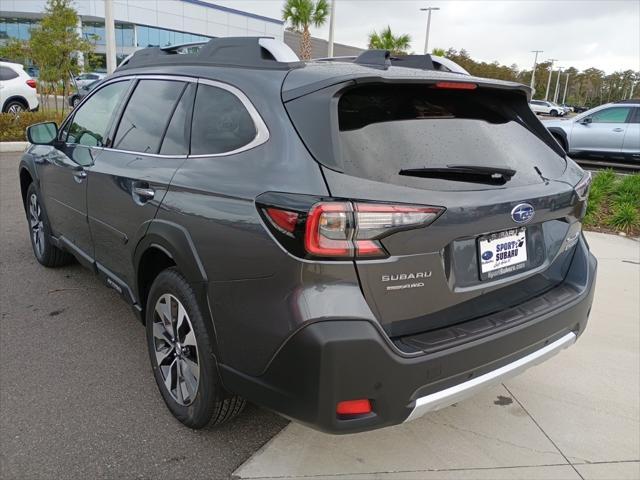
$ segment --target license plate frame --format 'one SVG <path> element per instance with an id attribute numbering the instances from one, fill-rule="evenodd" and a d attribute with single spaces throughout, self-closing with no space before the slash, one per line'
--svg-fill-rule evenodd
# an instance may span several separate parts
<path id="1" fill-rule="evenodd" d="M 477 242 L 478 272 L 481 280 L 490 280 L 517 272 L 526 268 L 528 263 L 527 240 L 527 231 L 525 226 L 517 228 L 496 232 L 478 237 Z M 511 247 L 510 242 L 516 242 L 512 248 L 504 249 L 505 243 L 509 247 Z M 506 258 L 500 258 L 504 254 L 511 255 Z M 497 251 L 500 244 L 502 247 Z M 491 252 L 490 256 L 487 252 Z"/>

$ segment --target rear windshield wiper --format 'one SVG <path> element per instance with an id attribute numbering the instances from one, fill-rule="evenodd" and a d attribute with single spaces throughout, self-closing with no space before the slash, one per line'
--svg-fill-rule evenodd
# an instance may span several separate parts
<path id="1" fill-rule="evenodd" d="M 478 183 L 502 185 L 508 181 L 516 174 L 516 170 L 504 168 L 487 166 L 461 165 L 448 165 L 445 167 L 429 167 L 410 169 L 401 169 L 398 175 L 425 178 L 436 178 L 457 181 L 461 181 L 473 183 Z"/>

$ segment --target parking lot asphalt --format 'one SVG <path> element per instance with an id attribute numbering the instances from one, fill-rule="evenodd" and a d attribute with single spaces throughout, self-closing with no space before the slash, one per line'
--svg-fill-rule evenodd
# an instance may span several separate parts
<path id="1" fill-rule="evenodd" d="M 78 265 L 57 269 L 46 269 L 37 263 L 31 251 L 27 226 L 20 199 L 17 172 L 19 154 L 1 153 L 0 159 L 0 479 L 183 478 L 225 478 L 288 422 L 278 416 L 251 405 L 234 421 L 216 430 L 191 431 L 174 419 L 164 405 L 153 379 L 146 349 L 144 329 L 117 294 L 103 286 L 92 273 Z"/>

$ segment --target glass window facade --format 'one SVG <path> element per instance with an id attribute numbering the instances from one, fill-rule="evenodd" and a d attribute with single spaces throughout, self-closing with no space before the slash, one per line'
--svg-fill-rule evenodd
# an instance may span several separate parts
<path id="1" fill-rule="evenodd" d="M 20 18 L 16 18 L 0 17 L 0 40 L 6 40 L 10 38 L 15 38 L 23 40 L 28 40 L 30 37 L 30 29 L 39 23 L 37 20 Z"/>
<path id="2" fill-rule="evenodd" d="M 210 37 L 171 30 L 117 22 L 115 26 L 116 47 L 137 47 L 160 46 L 160 47 L 192 42 L 208 41 Z M 38 24 L 39 20 L 20 18 L 0 17 L 0 41 L 12 38 L 26 40 L 30 39 L 30 29 Z M 83 21 L 82 27 L 84 37 L 97 45 L 105 46 L 105 30 L 103 22 L 97 22 Z M 137 33 L 137 45 L 135 40 Z"/>
<path id="3" fill-rule="evenodd" d="M 116 23 L 115 27 L 116 47 L 134 47 L 134 25 L 132 24 Z M 104 23 L 96 22 L 83 22 L 83 34 L 88 41 L 95 41 L 95 45 L 105 45 L 105 32 Z"/>
<path id="4" fill-rule="evenodd" d="M 184 43 L 204 41 L 208 41 L 211 37 L 158 28 L 136 25 L 137 41 L 137 47 L 146 47 L 157 46 L 161 47 Z"/>

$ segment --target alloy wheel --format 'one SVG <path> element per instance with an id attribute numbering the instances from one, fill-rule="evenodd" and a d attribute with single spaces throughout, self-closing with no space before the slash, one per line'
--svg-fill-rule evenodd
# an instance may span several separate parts
<path id="1" fill-rule="evenodd" d="M 45 238 L 44 235 L 44 227 L 42 217 L 42 211 L 36 194 L 31 194 L 29 201 L 29 220 L 33 245 L 37 255 L 40 259 L 43 256 L 45 247 L 44 242 Z"/>
<path id="2" fill-rule="evenodd" d="M 200 373 L 199 358 L 194 330 L 186 310 L 180 301 L 174 296 L 170 294 L 163 294 L 156 303 L 154 311 L 153 326 L 153 339 L 156 359 L 165 387 L 174 400 L 180 405 L 187 406 L 193 402 L 198 391 Z"/>
<path id="3" fill-rule="evenodd" d="M 7 108 L 7 113 L 9 113 L 13 115 L 18 115 L 25 110 L 23 106 L 17 103 L 13 103 Z"/>

